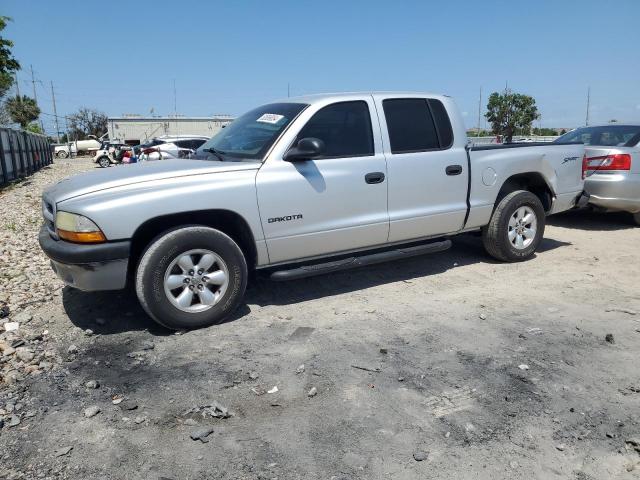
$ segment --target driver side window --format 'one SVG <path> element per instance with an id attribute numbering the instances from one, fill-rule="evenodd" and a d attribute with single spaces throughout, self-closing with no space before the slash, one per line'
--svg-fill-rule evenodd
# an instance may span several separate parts
<path id="1" fill-rule="evenodd" d="M 319 158 L 333 158 L 370 156 L 374 155 L 374 146 L 371 121 L 368 105 L 365 101 L 351 101 L 335 103 L 327 106 L 318 111 L 299 132 L 296 143 L 303 138 L 317 138 L 323 141 L 325 146 L 324 154 Z"/>

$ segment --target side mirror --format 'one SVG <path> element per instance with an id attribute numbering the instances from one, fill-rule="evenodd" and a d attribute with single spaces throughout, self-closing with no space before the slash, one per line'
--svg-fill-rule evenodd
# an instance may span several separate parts
<path id="1" fill-rule="evenodd" d="M 325 147 L 324 142 L 318 138 L 308 137 L 299 140 L 296 146 L 292 148 L 284 155 L 283 160 L 291 162 L 310 160 L 320 157 L 324 153 Z"/>

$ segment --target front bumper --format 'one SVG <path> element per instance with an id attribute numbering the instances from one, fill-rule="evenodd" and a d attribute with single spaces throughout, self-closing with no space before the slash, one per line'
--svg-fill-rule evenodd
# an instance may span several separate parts
<path id="1" fill-rule="evenodd" d="M 46 226 L 42 226 L 39 235 L 39 242 L 42 249 L 50 259 L 53 270 L 67 285 L 86 291 L 115 290 L 124 288 L 126 284 L 130 241 L 122 241 L 83 245 L 54 239 L 50 236 Z"/>

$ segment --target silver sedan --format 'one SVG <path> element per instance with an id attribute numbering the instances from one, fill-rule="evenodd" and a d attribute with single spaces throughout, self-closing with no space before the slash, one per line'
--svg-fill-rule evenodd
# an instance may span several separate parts
<path id="1" fill-rule="evenodd" d="M 640 225 L 640 125 L 625 125 L 613 123 L 605 125 L 581 127 L 569 132 L 555 140 L 556 143 L 568 143 L 579 142 L 585 144 L 585 156 L 583 168 L 585 179 L 585 191 L 590 194 L 589 202 L 593 207 L 606 211 L 624 211 L 633 214 L 636 223 Z"/>

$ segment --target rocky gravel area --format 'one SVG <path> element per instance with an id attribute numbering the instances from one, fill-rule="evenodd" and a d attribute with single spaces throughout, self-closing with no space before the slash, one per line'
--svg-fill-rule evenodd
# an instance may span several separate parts
<path id="1" fill-rule="evenodd" d="M 229 323 L 193 332 L 171 332 L 157 326 L 144 314 L 132 292 L 83 293 L 65 287 L 56 279 L 36 242 L 40 223 L 40 192 L 45 186 L 68 175 L 94 167 L 87 159 L 63 160 L 0 193 L 0 307 L 0 478 L 15 479 L 424 479 L 564 479 L 587 480 L 640 478 L 640 295 L 638 291 L 640 230 L 626 216 L 573 212 L 550 218 L 542 248 L 533 260 L 520 264 L 496 264 L 484 254 L 479 237 L 468 235 L 455 238 L 453 248 L 445 253 L 278 285 L 258 274 L 249 286 L 246 301 Z"/>
<path id="2" fill-rule="evenodd" d="M 42 224 L 41 193 L 49 184 L 95 167 L 88 158 L 81 157 L 70 160 L 58 160 L 31 176 L 0 190 L 0 420 L 0 429 L 20 428 L 24 421 L 30 421 L 48 407 L 33 402 L 26 387 L 28 379 L 41 375 L 54 375 L 62 360 L 49 327 L 52 320 L 51 309 L 47 307 L 60 299 L 63 284 L 51 272 L 48 260 L 38 246 L 38 232 Z M 0 478 L 5 473 L 0 467 Z"/>

